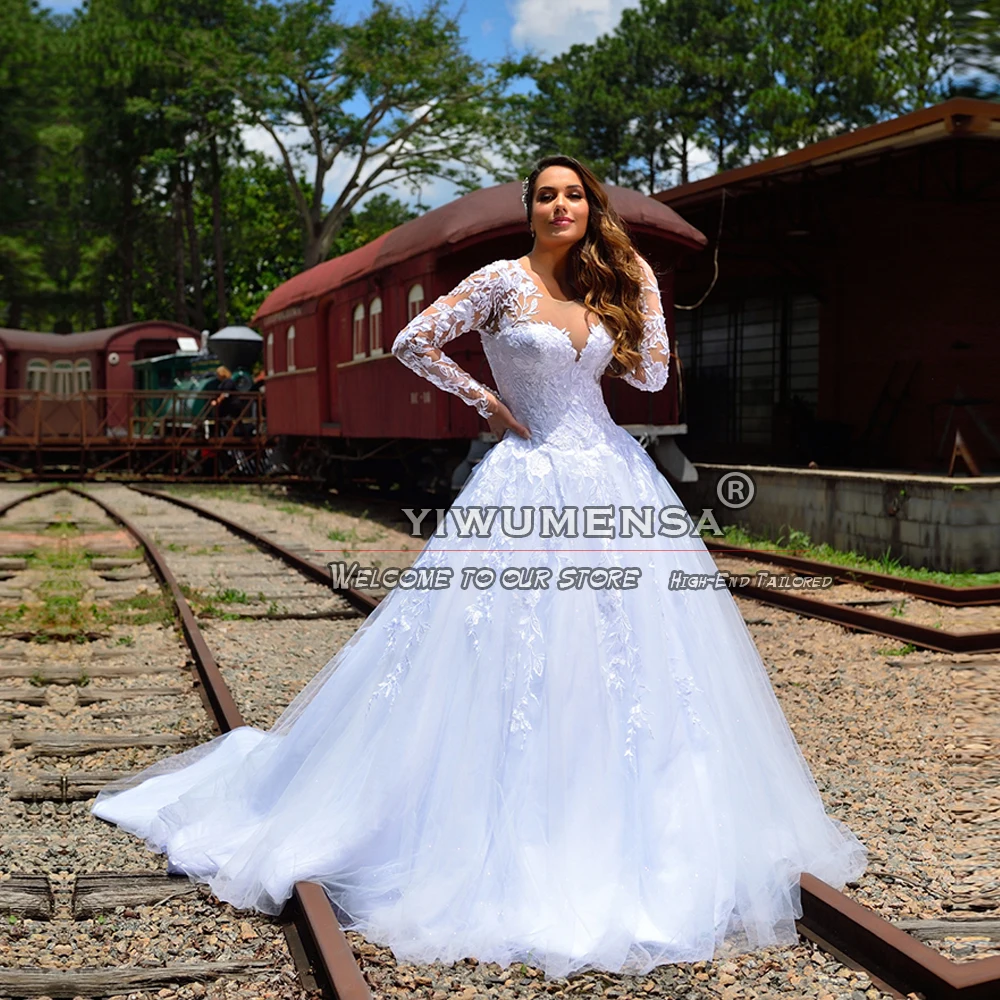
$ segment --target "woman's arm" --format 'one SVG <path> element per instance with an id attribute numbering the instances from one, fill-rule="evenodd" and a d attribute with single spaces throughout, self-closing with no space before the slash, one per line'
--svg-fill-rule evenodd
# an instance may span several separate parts
<path id="1" fill-rule="evenodd" d="M 640 255 L 638 259 L 644 276 L 642 310 L 644 314 L 644 337 L 640 346 L 641 362 L 634 371 L 622 376 L 624 381 L 644 391 L 656 391 L 662 389 L 668 380 L 670 348 L 657 280 L 649 264 Z"/>
<path id="2" fill-rule="evenodd" d="M 399 332 L 392 346 L 392 354 L 405 365 L 443 390 L 456 394 L 468 405 L 473 406 L 486 420 L 497 410 L 497 394 L 476 380 L 442 351 L 443 345 L 465 332 L 485 328 L 493 319 L 493 310 L 501 285 L 500 265 L 492 264 L 475 271 L 448 294 L 440 297 L 415 317 Z"/>

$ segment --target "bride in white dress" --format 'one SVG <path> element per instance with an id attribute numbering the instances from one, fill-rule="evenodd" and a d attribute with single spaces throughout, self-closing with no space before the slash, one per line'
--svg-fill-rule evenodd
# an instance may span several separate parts
<path id="1" fill-rule="evenodd" d="M 171 870 L 186 873 L 236 907 L 278 914 L 299 879 L 322 883 L 346 928 L 390 947 L 401 962 L 525 961 L 556 977 L 584 968 L 644 973 L 657 964 L 701 960 L 795 941 L 803 871 L 839 888 L 864 872 L 868 852 L 844 824 L 827 815 L 817 787 L 778 703 L 755 646 L 729 590 L 671 588 L 671 572 L 714 574 L 715 565 L 697 534 L 621 537 L 618 510 L 680 506 L 678 498 L 641 446 L 609 417 L 599 382 L 606 369 L 645 391 L 660 390 L 668 378 L 668 342 L 655 276 L 633 250 L 595 175 L 569 157 L 541 160 L 526 182 L 526 209 L 536 242 L 527 257 L 484 266 L 408 323 L 392 345 L 395 357 L 478 410 L 501 439 L 476 468 L 438 536 L 432 537 L 414 565 L 454 571 L 444 589 L 395 589 L 266 732 L 245 725 L 103 789 L 92 810 L 167 855 Z M 448 339 L 478 329 L 501 397 L 469 376 L 441 350 Z M 500 571 L 511 566 L 552 570 L 550 586 L 504 587 Z M 633 586 L 593 586 L 580 567 L 630 569 Z M 497 515 L 491 530 L 459 532 L 454 515 L 482 509 Z M 543 530 L 543 508 L 560 517 L 578 507 L 577 535 Z M 476 567 L 499 574 L 491 586 L 462 574 Z"/>

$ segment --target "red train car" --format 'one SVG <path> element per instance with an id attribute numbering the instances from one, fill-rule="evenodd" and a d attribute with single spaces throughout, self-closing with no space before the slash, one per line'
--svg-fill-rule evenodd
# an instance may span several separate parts
<path id="1" fill-rule="evenodd" d="M 522 257 L 531 246 L 520 198 L 519 181 L 475 191 L 394 229 L 353 252 L 315 266 L 282 284 L 268 296 L 253 319 L 265 336 L 269 433 L 283 436 L 295 471 L 322 475 L 332 481 L 373 480 L 386 487 L 401 474 L 439 492 L 443 480 L 457 488 L 490 439 L 478 413 L 451 394 L 437 390 L 390 355 L 391 342 L 407 321 L 477 268 L 498 259 Z M 638 248 L 658 272 L 668 330 L 672 337 L 673 267 L 680 255 L 704 248 L 707 239 L 669 207 L 630 189 L 607 187 L 611 203 L 625 221 Z M 679 422 L 679 378 L 675 367 L 664 391 L 646 394 L 617 379 L 603 379 L 605 396 L 614 419 L 648 441 L 684 432 Z M 493 383 L 478 337 L 466 333 L 448 344 L 448 355 L 480 381 Z"/>
<path id="2" fill-rule="evenodd" d="M 132 361 L 176 352 L 182 346 L 191 347 L 199 338 L 197 331 L 177 323 L 165 321 L 144 321 L 111 328 L 62 335 L 13 329 L 0 329 L 0 384 L 3 402 L 0 408 L 0 435 L 8 439 L 36 443 L 45 439 L 95 434 L 124 434 L 129 417 L 126 393 L 133 389 Z"/>

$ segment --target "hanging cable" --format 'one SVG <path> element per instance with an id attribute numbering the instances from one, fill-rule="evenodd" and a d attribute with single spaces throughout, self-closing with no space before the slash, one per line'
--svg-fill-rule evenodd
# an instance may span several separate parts
<path id="1" fill-rule="evenodd" d="M 725 186 L 722 190 L 722 198 L 720 208 L 720 215 L 715 248 L 714 247 L 713 262 L 714 273 L 712 280 L 707 290 L 697 302 L 692 305 L 688 305 L 674 304 L 674 309 L 691 310 L 697 309 L 706 299 L 716 284 L 719 274 L 719 265 L 718 261 L 727 192 Z"/>

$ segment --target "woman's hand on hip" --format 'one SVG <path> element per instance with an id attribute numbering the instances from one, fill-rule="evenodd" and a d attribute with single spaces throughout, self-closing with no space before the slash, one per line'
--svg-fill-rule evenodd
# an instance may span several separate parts
<path id="1" fill-rule="evenodd" d="M 506 405 L 495 396 L 491 396 L 492 400 L 490 404 L 491 415 L 488 419 L 489 428 L 496 436 L 498 440 L 502 438 L 507 429 L 511 429 L 521 437 L 526 439 L 530 438 L 530 432 L 527 427 L 520 423 L 515 419 Z"/>

